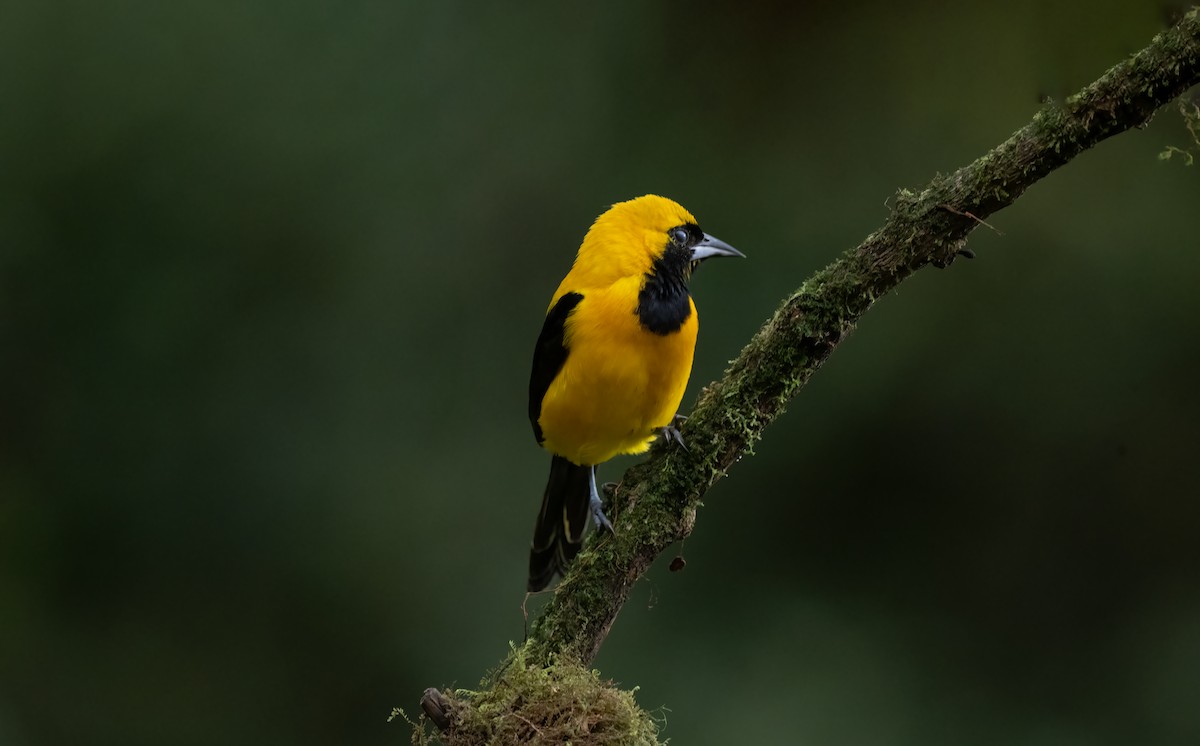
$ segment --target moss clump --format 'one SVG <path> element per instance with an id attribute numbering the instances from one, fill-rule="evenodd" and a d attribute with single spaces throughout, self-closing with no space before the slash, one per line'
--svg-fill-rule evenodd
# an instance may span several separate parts
<path id="1" fill-rule="evenodd" d="M 452 715 L 451 727 L 433 736 L 433 741 L 447 746 L 529 744 L 548 744 L 582 746 L 605 744 L 629 744 L 633 746 L 657 746 L 659 723 L 635 703 L 634 691 L 621 691 L 609 681 L 602 681 L 598 673 L 572 661 L 557 659 L 545 668 L 528 662 L 522 649 L 514 649 L 505 665 L 482 682 L 480 691 L 460 690 L 444 693 Z M 414 736 L 414 743 L 430 743 L 422 732 Z"/>

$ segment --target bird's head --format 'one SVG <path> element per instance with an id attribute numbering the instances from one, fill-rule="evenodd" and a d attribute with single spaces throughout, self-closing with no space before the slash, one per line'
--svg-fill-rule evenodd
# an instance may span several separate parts
<path id="1" fill-rule="evenodd" d="M 618 203 L 597 218 L 581 245 L 575 268 L 587 267 L 594 274 L 597 285 L 608 284 L 620 278 L 667 273 L 685 282 L 700 263 L 709 258 L 722 256 L 745 257 L 740 251 L 701 230 L 694 216 L 675 201 L 655 195 L 647 195 Z"/>

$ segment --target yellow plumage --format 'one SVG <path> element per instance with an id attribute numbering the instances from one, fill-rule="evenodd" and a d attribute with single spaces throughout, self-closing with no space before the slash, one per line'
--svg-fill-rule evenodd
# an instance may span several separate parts
<path id="1" fill-rule="evenodd" d="M 530 417 L 536 438 L 555 456 L 531 548 L 529 590 L 539 590 L 578 553 L 589 506 L 597 522 L 611 529 L 595 489 L 594 466 L 615 456 L 645 452 L 661 431 L 672 424 L 689 379 L 698 327 L 697 311 L 686 286 L 694 269 L 704 259 L 714 256 L 742 256 L 734 248 L 702 232 L 689 212 L 670 199 L 649 195 L 614 205 L 596 220 L 583 240 L 573 266 L 552 297 L 535 353 L 530 386 Z"/>

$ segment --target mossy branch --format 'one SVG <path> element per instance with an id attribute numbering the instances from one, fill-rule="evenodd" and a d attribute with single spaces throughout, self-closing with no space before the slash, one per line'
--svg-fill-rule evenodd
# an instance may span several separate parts
<path id="1" fill-rule="evenodd" d="M 748 450 L 875 301 L 925 265 L 947 267 L 964 247 L 967 238 L 988 216 L 1009 205 L 1034 183 L 1109 136 L 1147 124 L 1156 111 L 1200 81 L 1200 8 L 1194 8 L 1173 27 L 1159 34 L 1147 47 L 1065 101 L 1047 104 L 1021 129 L 977 161 L 931 183 L 918 193 L 900 190 L 885 224 L 859 245 L 806 281 L 757 333 L 721 379 L 704 389 L 683 430 L 689 450 L 658 447 L 647 461 L 628 470 L 615 500 L 617 536 L 598 535 L 578 558 L 533 629 L 527 644 L 535 660 L 566 652 L 588 662 L 595 655 L 634 583 L 665 548 L 691 534 L 697 506 L 708 489 Z"/>
<path id="2" fill-rule="evenodd" d="M 902 190 L 895 196 L 887 222 L 859 245 L 807 280 L 754 336 L 722 378 L 704 389 L 683 430 L 688 449 L 657 446 L 645 462 L 627 470 L 608 514 L 615 517 L 616 535 L 594 535 L 532 627 L 520 655 L 534 665 L 570 659 L 586 663 L 595 656 L 636 581 L 667 547 L 691 534 L 701 498 L 753 444 L 850 331 L 863 313 L 907 277 L 927 265 L 947 267 L 962 253 L 968 236 L 990 215 L 1014 202 L 1031 185 L 1108 137 L 1147 124 L 1156 111 L 1200 81 L 1200 8 L 1193 8 L 1174 26 L 1155 37 L 1147 47 L 1065 101 L 1046 104 L 1029 123 L 981 158 L 949 175 L 939 176 L 918 193 Z"/>

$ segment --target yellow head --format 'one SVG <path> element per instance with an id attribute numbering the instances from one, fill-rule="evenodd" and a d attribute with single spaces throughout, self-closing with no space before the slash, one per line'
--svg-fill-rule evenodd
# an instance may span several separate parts
<path id="1" fill-rule="evenodd" d="M 665 264 L 672 272 L 679 271 L 684 282 L 700 260 L 714 256 L 743 256 L 739 251 L 700 230 L 693 215 L 675 201 L 656 195 L 646 195 L 628 201 L 617 203 L 598 217 L 584 238 L 569 277 L 578 287 L 605 287 L 622 278 L 648 276 L 662 270 Z"/>

